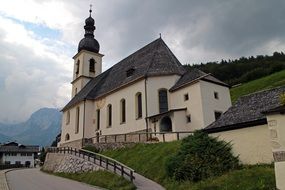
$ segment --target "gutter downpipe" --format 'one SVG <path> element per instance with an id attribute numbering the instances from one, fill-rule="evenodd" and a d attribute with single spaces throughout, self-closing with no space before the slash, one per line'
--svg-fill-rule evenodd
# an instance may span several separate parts
<path id="1" fill-rule="evenodd" d="M 148 108 L 147 104 L 148 106 L 147 97 L 147 75 L 145 78 L 145 100 L 146 104 L 145 102 L 146 115 L 145 119 L 146 123 L 146 129 L 147 137 L 146 135 L 147 138 L 147 142 L 148 140 L 148 119 L 147 121 L 148 115 Z"/>

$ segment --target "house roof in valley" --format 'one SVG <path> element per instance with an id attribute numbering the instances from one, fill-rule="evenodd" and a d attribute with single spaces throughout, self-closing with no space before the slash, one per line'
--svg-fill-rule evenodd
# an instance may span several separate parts
<path id="1" fill-rule="evenodd" d="M 220 118 L 205 128 L 204 131 L 209 132 L 216 132 L 236 129 L 246 127 L 250 127 L 267 123 L 266 116 L 264 113 L 264 111 L 272 109 L 281 106 L 280 95 L 285 92 L 285 86 L 276 88 L 262 91 L 261 91 L 244 96 L 238 99 L 237 102 L 224 113 L 222 114 Z"/>
<path id="2" fill-rule="evenodd" d="M 156 76 L 171 75 L 176 74 L 184 77 L 183 81 L 188 81 L 193 78 L 197 78 L 196 75 L 199 70 L 195 70 L 195 72 L 186 72 L 186 70 L 161 38 L 159 38 L 154 41 L 140 49 L 124 59 L 119 62 L 101 74 L 94 78 L 90 80 L 87 84 L 62 110 L 66 110 L 74 106 L 85 99 L 89 99 L 93 100 L 99 98 L 120 88 L 139 80 L 149 76 Z M 218 81 L 220 80 L 208 76 L 209 80 L 214 80 Z"/>
<path id="3" fill-rule="evenodd" d="M 39 146 L 31 145 L 22 145 L 15 142 L 9 142 L 11 143 L 4 144 L 0 146 L 0 152 L 5 153 L 3 152 L 10 153 L 35 153 L 39 152 Z"/>

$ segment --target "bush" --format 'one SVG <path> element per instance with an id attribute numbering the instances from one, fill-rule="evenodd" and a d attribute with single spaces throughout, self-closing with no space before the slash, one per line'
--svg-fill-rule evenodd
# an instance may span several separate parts
<path id="1" fill-rule="evenodd" d="M 84 150 L 87 150 L 92 152 L 99 153 L 100 151 L 100 150 L 93 146 L 90 145 L 88 146 L 83 147 Z"/>
<path id="2" fill-rule="evenodd" d="M 239 166 L 239 162 L 238 157 L 233 156 L 231 151 L 232 149 L 231 144 L 221 141 L 217 140 L 217 138 L 210 137 L 206 134 L 202 132 L 198 131 L 192 135 L 182 140 L 181 146 L 176 155 L 169 158 L 166 163 L 166 171 L 168 176 L 177 180 L 188 180 L 196 182 L 207 178 L 221 175 L 226 172 L 230 170 L 235 169 Z"/>

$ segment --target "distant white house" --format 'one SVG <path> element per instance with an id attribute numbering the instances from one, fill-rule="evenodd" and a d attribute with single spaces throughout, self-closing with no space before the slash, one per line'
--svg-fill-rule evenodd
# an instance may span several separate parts
<path id="1" fill-rule="evenodd" d="M 22 145 L 15 142 L 11 142 L 6 144 L 0 145 L 0 164 L 8 165 L 12 164 L 21 165 L 28 167 L 34 167 L 35 160 L 36 156 L 39 151 L 39 146 Z"/>

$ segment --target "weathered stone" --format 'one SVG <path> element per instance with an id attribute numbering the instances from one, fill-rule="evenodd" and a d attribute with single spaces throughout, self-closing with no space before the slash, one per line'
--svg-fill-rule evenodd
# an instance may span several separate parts
<path id="1" fill-rule="evenodd" d="M 44 170 L 54 172 L 74 173 L 86 172 L 91 171 L 96 171 L 102 169 L 104 169 L 97 165 L 82 158 L 77 157 L 73 155 L 57 153 L 48 153 L 43 167 Z"/>

